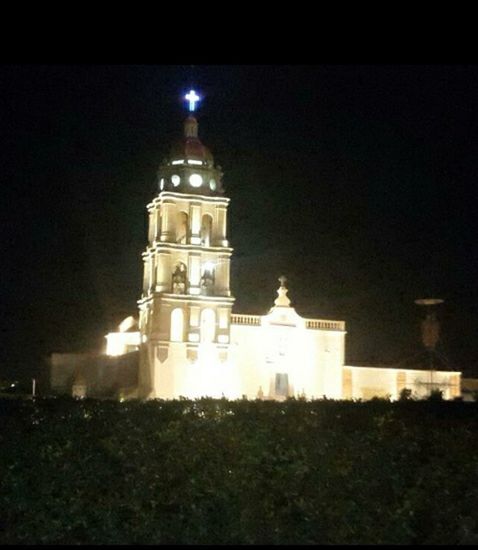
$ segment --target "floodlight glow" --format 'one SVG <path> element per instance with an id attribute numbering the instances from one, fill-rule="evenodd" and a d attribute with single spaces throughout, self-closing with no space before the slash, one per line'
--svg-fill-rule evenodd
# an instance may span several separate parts
<path id="1" fill-rule="evenodd" d="M 193 174 L 189 177 L 189 181 L 192 187 L 199 187 L 201 186 L 203 182 L 203 178 L 198 174 Z"/>
<path id="2" fill-rule="evenodd" d="M 190 92 L 189 93 L 185 95 L 185 99 L 189 102 L 189 110 L 190 112 L 194 112 L 196 108 L 196 104 L 200 99 L 200 98 L 196 93 L 194 90 L 190 90 Z"/>

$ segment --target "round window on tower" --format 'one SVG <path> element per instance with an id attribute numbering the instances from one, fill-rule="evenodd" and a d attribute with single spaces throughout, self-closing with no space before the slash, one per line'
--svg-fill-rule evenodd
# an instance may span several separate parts
<path id="1" fill-rule="evenodd" d="M 163 190 L 164 188 L 165 181 L 164 178 L 161 178 L 160 181 L 160 190 Z"/>
<path id="2" fill-rule="evenodd" d="M 180 177 L 178 175 L 174 175 L 171 177 L 171 181 L 175 187 L 179 185 L 180 183 Z"/>
<path id="3" fill-rule="evenodd" d="M 217 187 L 216 181 L 213 179 L 211 179 L 209 183 L 211 191 L 215 191 Z"/>
<path id="4" fill-rule="evenodd" d="M 203 178 L 198 174 L 192 174 L 189 178 L 189 183 L 194 187 L 200 187 L 203 182 Z"/>

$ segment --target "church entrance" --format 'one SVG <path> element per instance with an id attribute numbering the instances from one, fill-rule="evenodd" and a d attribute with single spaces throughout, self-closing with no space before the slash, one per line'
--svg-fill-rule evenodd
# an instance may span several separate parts
<path id="1" fill-rule="evenodd" d="M 276 373 L 275 378 L 275 397 L 287 398 L 289 394 L 289 390 L 288 373 Z"/>

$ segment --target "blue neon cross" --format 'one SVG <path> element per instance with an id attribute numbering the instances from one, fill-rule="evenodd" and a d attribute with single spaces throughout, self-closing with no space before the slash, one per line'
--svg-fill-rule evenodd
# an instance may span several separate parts
<path id="1" fill-rule="evenodd" d="M 194 112 L 196 107 L 195 103 L 199 101 L 200 97 L 198 96 L 194 90 L 190 90 L 190 91 L 185 97 L 185 99 L 189 101 L 189 111 Z"/>

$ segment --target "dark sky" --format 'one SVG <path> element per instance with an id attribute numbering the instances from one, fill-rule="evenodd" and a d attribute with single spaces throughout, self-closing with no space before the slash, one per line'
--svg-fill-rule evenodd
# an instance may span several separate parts
<path id="1" fill-rule="evenodd" d="M 434 296 L 446 299 L 438 311 L 442 322 L 441 350 L 454 367 L 478 376 L 477 218 L 475 201 L 478 169 L 478 66 L 196 66 L 192 72 L 189 66 L 7 66 L 0 67 L 0 109 L 3 249 L 2 254 L 0 378 L 40 373 L 49 352 L 100 349 L 104 334 L 137 308 L 142 276 L 141 253 L 146 246 L 146 205 L 157 193 L 156 169 L 181 131 L 185 110 L 179 96 L 193 82 L 206 98 L 198 114 L 200 135 L 224 170 L 226 194 L 230 197 L 229 235 L 234 251 L 231 280 L 238 313 L 266 313 L 276 296 L 277 278 L 283 272 L 289 279 L 289 295 L 301 315 L 347 321 L 346 362 L 399 362 L 420 350 L 419 323 L 423 311 L 413 303 L 417 297 Z"/>

